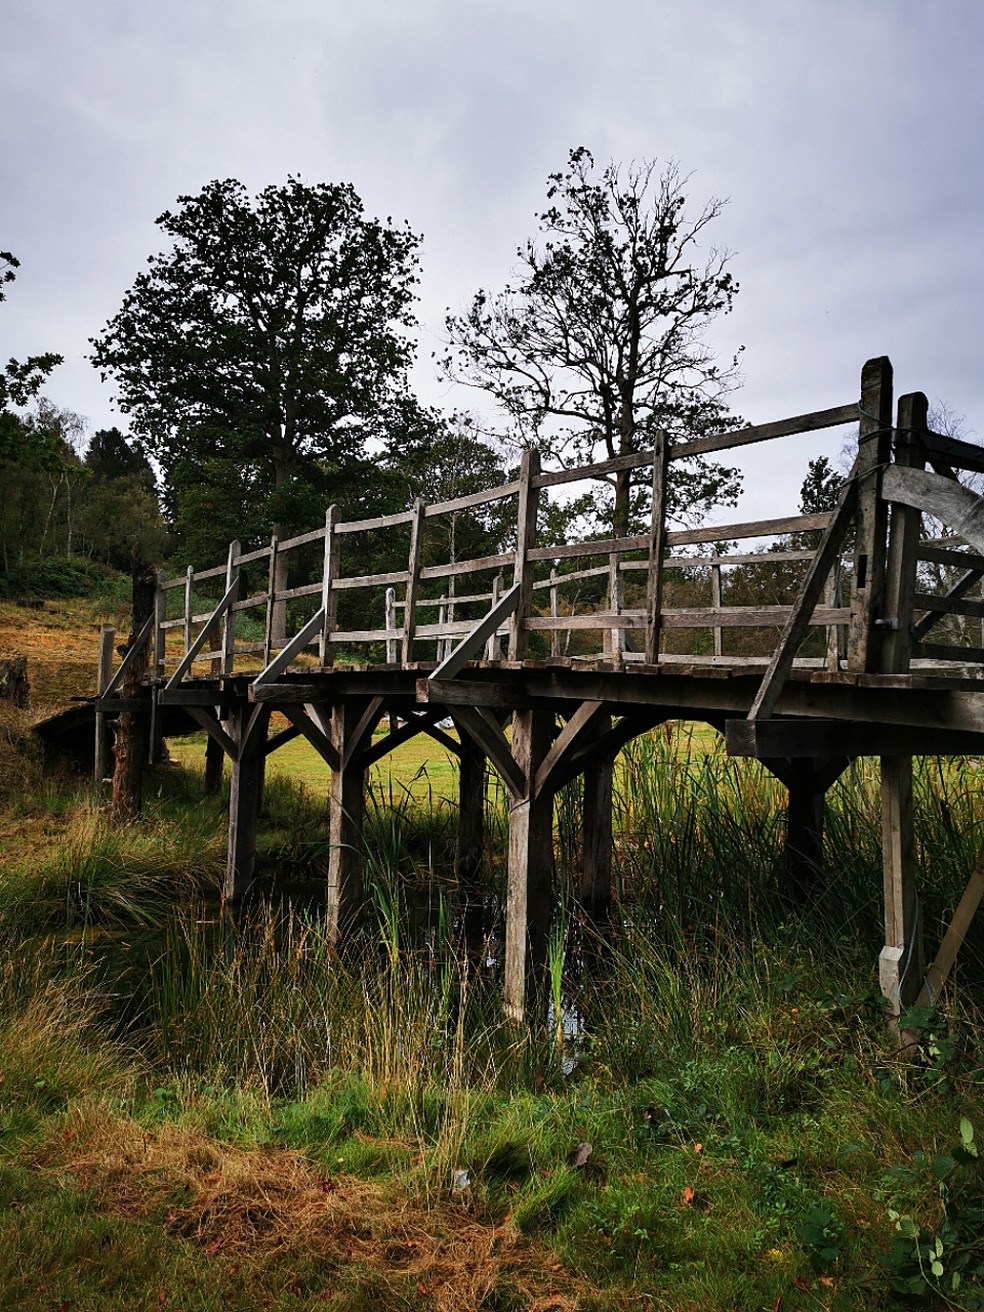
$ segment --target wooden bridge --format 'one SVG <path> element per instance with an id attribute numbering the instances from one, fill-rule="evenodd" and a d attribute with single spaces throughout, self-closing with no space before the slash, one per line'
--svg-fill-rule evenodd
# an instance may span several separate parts
<path id="1" fill-rule="evenodd" d="M 911 755 L 984 754 L 984 601 L 984 501 L 957 481 L 957 471 L 984 472 L 984 449 L 930 432 L 924 395 L 904 395 L 893 408 L 891 365 L 882 357 L 863 366 L 859 397 L 820 412 L 689 441 L 658 441 L 651 451 L 568 470 L 543 472 L 535 452 L 526 452 L 516 481 L 480 493 L 379 518 L 345 522 L 333 506 L 318 529 L 247 552 L 233 541 L 224 564 L 155 582 L 149 613 L 116 674 L 106 671 L 95 707 L 99 721 L 125 711 L 146 716 L 156 728 L 179 711 L 208 732 L 210 761 L 232 761 L 226 902 L 241 900 L 253 877 L 257 818 L 266 756 L 302 733 L 331 768 L 328 915 L 337 939 L 355 926 L 363 906 L 361 831 L 366 768 L 413 735 L 425 733 L 458 757 L 460 781 L 457 875 L 466 888 L 478 878 L 486 760 L 497 770 L 510 798 L 505 960 L 507 1013 L 519 1017 L 530 983 L 542 969 L 553 902 L 553 796 L 579 775 L 584 787 L 582 897 L 595 911 L 605 909 L 611 889 L 613 763 L 622 745 L 667 719 L 703 720 L 725 733 L 729 753 L 759 758 L 789 789 L 787 844 L 791 885 L 807 898 L 821 864 L 824 792 L 855 755 L 882 757 L 886 945 L 880 963 L 882 989 L 896 1009 L 936 994 L 976 908 L 984 882 L 975 872 L 934 965 L 924 970 L 913 862 Z M 857 431 L 857 454 L 835 511 L 673 531 L 666 522 L 667 486 L 675 462 L 769 441 L 779 459 L 810 454 L 809 434 L 849 424 Z M 645 487 L 650 505 L 645 533 L 556 544 L 537 539 L 546 500 L 625 471 Z M 499 517 L 499 550 L 476 559 L 435 558 L 435 529 L 452 545 L 455 523 L 492 513 Z M 799 571 L 783 604 L 731 605 L 729 579 L 781 566 Z M 392 552 L 402 534 L 400 568 L 372 569 L 372 561 Z M 690 605 L 670 604 L 687 578 Z"/>

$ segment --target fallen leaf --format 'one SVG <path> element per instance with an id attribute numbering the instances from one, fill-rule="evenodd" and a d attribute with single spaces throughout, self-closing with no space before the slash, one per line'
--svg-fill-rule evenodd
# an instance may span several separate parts
<path id="1" fill-rule="evenodd" d="M 825 1276 L 821 1275 L 819 1278 L 819 1283 L 826 1287 L 833 1287 L 835 1283 L 834 1277 Z"/>
<path id="2" fill-rule="evenodd" d="M 694 1146 L 693 1150 L 695 1154 L 700 1154 L 703 1150 L 704 1146 L 703 1143 L 697 1142 Z"/>
<path id="3" fill-rule="evenodd" d="M 416 1287 L 418 1291 L 421 1295 L 426 1296 L 429 1292 L 422 1282 L 418 1281 Z"/>
<path id="4" fill-rule="evenodd" d="M 688 1207 L 692 1206 L 695 1193 L 694 1188 L 687 1186 L 682 1190 L 681 1197 L 681 1202 L 683 1206 Z"/>

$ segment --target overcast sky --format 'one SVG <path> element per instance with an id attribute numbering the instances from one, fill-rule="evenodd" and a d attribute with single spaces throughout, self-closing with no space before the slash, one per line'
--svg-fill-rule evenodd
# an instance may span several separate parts
<path id="1" fill-rule="evenodd" d="M 966 435 L 984 439 L 984 371 L 981 366 L 984 268 L 984 3 L 980 0 L 665 0 L 219 0 L 5 0 L 0 18 L 0 240 L 23 264 L 0 312 L 0 360 L 54 349 L 66 357 L 45 388 L 54 403 L 85 415 L 93 428 L 122 422 L 84 354 L 153 250 L 161 246 L 156 216 L 213 178 L 238 177 L 252 192 L 294 173 L 307 181 L 350 181 L 372 215 L 404 220 L 424 235 L 420 351 L 414 382 L 423 400 L 449 406 L 463 402 L 437 382 L 430 356 L 439 348 L 445 308 L 461 309 L 478 286 L 498 290 L 514 270 L 516 248 L 534 233 L 548 173 L 563 167 L 570 147 L 586 144 L 598 160 L 678 160 L 696 210 L 711 196 L 730 199 L 711 236 L 731 251 L 741 294 L 712 339 L 724 358 L 742 344 L 744 385 L 734 405 L 755 423 L 852 400 L 865 358 L 888 353 L 895 367 L 896 392 L 922 390 L 966 419 Z M 803 470 L 775 448 L 751 461 L 743 513 L 778 510 L 774 495 L 795 496 Z"/>

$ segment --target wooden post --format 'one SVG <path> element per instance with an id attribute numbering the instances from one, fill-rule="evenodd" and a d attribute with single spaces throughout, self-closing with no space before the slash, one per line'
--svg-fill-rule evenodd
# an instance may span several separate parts
<path id="1" fill-rule="evenodd" d="M 553 845 L 553 798 L 549 790 L 533 797 L 535 777 L 552 744 L 553 713 L 542 710 L 518 710 L 513 714 L 512 753 L 526 781 L 525 797 L 511 801 L 509 819 L 505 960 L 505 1011 L 508 1022 L 522 1023 L 527 1003 L 539 999 L 544 981 L 552 902 L 554 858 Z"/>
<path id="2" fill-rule="evenodd" d="M 364 793 L 364 771 L 354 738 L 365 708 L 363 702 L 347 698 L 332 707 L 330 737 L 338 756 L 340 768 L 332 770 L 329 803 L 329 857 L 327 883 L 328 930 L 331 941 L 337 945 L 350 935 L 358 925 L 364 909 L 364 863 L 362 835 L 365 802 Z"/>
<path id="3" fill-rule="evenodd" d="M 159 700 L 159 684 L 165 677 L 166 631 L 163 626 L 167 616 L 167 594 L 163 586 L 166 580 L 166 573 L 160 569 L 157 573 L 154 606 L 155 620 L 154 629 L 150 644 L 151 656 L 151 675 L 153 682 L 151 697 L 151 723 L 148 760 L 150 764 L 159 764 L 167 758 L 163 729 L 163 717 Z"/>
<path id="4" fill-rule="evenodd" d="M 551 568 L 549 594 L 551 618 L 556 619 L 559 613 L 558 602 L 559 598 L 557 580 L 558 576 L 556 568 Z M 561 655 L 561 645 L 560 632 L 557 628 L 550 631 L 551 656 L 556 659 Z"/>
<path id="5" fill-rule="evenodd" d="M 226 873 L 222 896 L 224 905 L 233 905 L 241 901 L 254 881 L 257 825 L 261 805 L 265 766 L 265 749 L 269 711 L 266 707 L 240 703 L 233 708 L 225 725 L 237 746 L 237 754 L 232 758 L 229 815 L 229 825 Z"/>
<path id="6" fill-rule="evenodd" d="M 235 650 L 236 613 L 231 604 L 223 619 L 222 640 L 222 672 L 227 675 L 234 673 Z M 240 568 L 238 561 L 241 551 L 241 546 L 239 540 L 234 540 L 229 546 L 227 561 L 226 584 L 227 591 L 236 583 L 237 593 L 234 601 L 238 599 L 238 590 L 240 579 Z"/>
<path id="7" fill-rule="evenodd" d="M 711 567 L 711 607 L 718 611 L 722 605 L 722 587 L 721 566 L 714 563 Z M 713 629 L 713 654 L 717 657 L 721 657 L 723 653 L 722 627 L 716 624 Z"/>
<path id="8" fill-rule="evenodd" d="M 458 823 L 456 835 L 454 868 L 460 896 L 467 906 L 481 894 L 481 877 L 484 842 L 484 825 L 486 766 L 486 755 L 466 734 L 459 733 L 461 749 L 458 759 Z"/>
<path id="9" fill-rule="evenodd" d="M 918 547 L 922 522 L 921 512 L 914 507 L 897 504 L 892 505 L 885 589 L 885 632 L 882 640 L 881 667 L 885 673 L 905 673 L 909 670 L 913 639 L 912 628 Z M 919 449 L 918 434 L 927 428 L 929 403 L 923 393 L 915 393 L 901 397 L 898 404 L 896 464 L 910 468 L 923 468 L 925 463 Z"/>
<path id="10" fill-rule="evenodd" d="M 497 661 L 501 659 L 501 646 L 498 633 L 492 633 L 487 640 L 486 657 L 489 661 Z M 503 579 L 500 573 L 493 578 L 490 610 L 494 608 L 500 599 Z"/>
<path id="11" fill-rule="evenodd" d="M 613 811 L 613 788 L 614 760 L 609 756 L 589 758 L 583 773 L 582 863 L 580 900 L 587 912 L 595 919 L 603 919 L 610 914 L 612 899 Z M 607 715 L 599 725 L 600 733 L 611 729 L 611 717 Z"/>
<path id="12" fill-rule="evenodd" d="M 880 495 L 881 473 L 890 456 L 892 439 L 892 367 L 886 356 L 867 361 L 862 371 L 858 455 L 855 467 L 857 482 L 856 528 L 852 606 L 849 643 L 848 666 L 852 672 L 876 672 L 880 666 L 881 633 L 874 621 L 883 617 L 888 507 Z"/>
<path id="13" fill-rule="evenodd" d="M 623 582 L 618 552 L 612 552 L 609 558 L 609 607 L 613 615 L 621 615 L 623 607 Z M 624 657 L 624 630 L 614 626 L 610 631 L 610 655 L 614 664 L 622 665 Z"/>
<path id="14" fill-rule="evenodd" d="M 531 614 L 533 597 L 534 565 L 528 558 L 528 551 L 535 545 L 536 537 L 539 490 L 533 487 L 533 479 L 540 473 L 540 455 L 535 449 L 526 449 L 523 453 L 520 474 L 520 486 L 517 513 L 517 539 L 513 583 L 520 585 L 519 601 L 511 621 L 508 654 L 510 660 L 516 661 L 524 659 L 528 644 L 528 631 L 525 627 L 525 621 Z"/>
<path id="15" fill-rule="evenodd" d="M 95 717 L 94 780 L 98 785 L 109 777 L 111 756 L 108 726 L 105 714 L 97 712 Z M 112 680 L 115 636 L 115 629 L 111 626 L 103 625 L 100 630 L 97 676 L 97 693 L 101 695 Z"/>
<path id="16" fill-rule="evenodd" d="M 224 753 L 221 745 L 210 733 L 206 740 L 204 780 L 204 793 L 206 797 L 214 796 L 218 793 L 221 787 L 223 771 Z"/>
<path id="17" fill-rule="evenodd" d="M 647 610 L 645 649 L 645 661 L 649 664 L 657 664 L 659 659 L 663 569 L 663 557 L 665 546 L 665 510 L 669 449 L 667 434 L 660 432 L 653 454 L 651 520 L 648 549 Z"/>
<path id="18" fill-rule="evenodd" d="M 798 906 L 805 907 L 816 904 L 820 899 L 823 889 L 823 875 L 824 867 L 823 848 L 825 813 L 825 788 L 818 786 L 814 761 L 809 758 L 794 758 L 788 762 L 789 772 L 785 781 L 788 792 L 785 845 L 786 872 L 792 897 Z"/>
<path id="19" fill-rule="evenodd" d="M 414 503 L 408 563 L 408 578 L 406 587 L 402 647 L 402 663 L 407 664 L 412 661 L 416 620 L 416 602 L 419 584 L 419 574 L 422 543 L 422 534 L 425 504 L 419 497 Z"/>
<path id="20" fill-rule="evenodd" d="M 184 593 L 184 624 L 183 628 L 184 642 L 184 656 L 188 652 L 192 644 L 193 585 L 194 577 L 193 565 L 189 565 L 186 570 Z"/>
<path id="21" fill-rule="evenodd" d="M 339 573 L 340 549 L 340 539 L 335 530 L 340 514 L 337 505 L 332 505 L 326 511 L 321 605 L 324 611 L 324 620 L 321 639 L 321 669 L 332 667 L 334 660 L 334 648 L 330 636 L 337 628 L 337 605 L 338 595 L 334 585 Z"/>
<path id="22" fill-rule="evenodd" d="M 396 588 L 390 587 L 386 589 L 385 600 L 385 616 L 384 625 L 387 630 L 395 630 L 397 626 L 396 613 Z M 386 638 L 386 663 L 391 664 L 397 664 L 399 660 L 398 642 L 397 638 Z"/>
<path id="23" fill-rule="evenodd" d="M 275 644 L 279 646 L 285 640 L 285 630 L 282 624 L 278 633 L 278 621 L 280 617 L 277 611 L 276 596 L 278 565 L 278 539 L 275 533 L 271 539 L 268 575 L 268 586 L 263 660 L 264 668 L 270 664 L 272 649 Z"/>
<path id="24" fill-rule="evenodd" d="M 922 933 L 918 915 L 918 900 L 915 877 L 912 801 L 912 759 L 906 755 L 881 758 L 883 863 L 884 877 L 885 945 L 879 959 L 880 990 L 888 1002 L 890 1024 L 918 997 L 923 979 Z"/>

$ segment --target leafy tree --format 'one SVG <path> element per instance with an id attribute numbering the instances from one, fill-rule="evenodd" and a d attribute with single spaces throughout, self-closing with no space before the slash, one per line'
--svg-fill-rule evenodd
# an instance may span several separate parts
<path id="1" fill-rule="evenodd" d="M 166 503 L 179 528 L 203 536 L 200 513 L 214 502 L 216 513 L 208 522 L 243 537 L 310 526 L 312 498 L 335 500 L 331 471 L 359 465 L 365 483 L 376 471 L 365 450 L 389 404 L 405 392 L 419 238 L 408 229 L 367 218 L 351 185 L 309 184 L 290 178 L 251 197 L 237 180 L 212 181 L 196 196 L 179 196 L 177 211 L 165 213 L 156 221 L 173 245 L 152 258 L 125 296 L 122 308 L 93 342 L 92 361 L 119 389 L 117 398 L 143 448 L 161 465 Z"/>
<path id="2" fill-rule="evenodd" d="M 45 353 L 20 362 L 11 358 L 0 372 L 0 412 L 10 403 L 20 406 L 26 406 L 39 390 L 49 372 L 64 359 L 57 353 Z M 9 252 L 0 250 L 0 303 L 6 299 L 4 287 L 16 278 L 15 270 L 20 267 L 20 262 Z M 3 440 L 9 442 L 14 434 L 14 429 L 7 424 Z"/>
<path id="3" fill-rule="evenodd" d="M 570 152 L 567 170 L 549 176 L 548 207 L 539 217 L 540 238 L 519 249 L 520 271 L 516 281 L 494 297 L 480 290 L 465 314 L 446 317 L 450 351 L 442 364 L 448 377 L 487 390 L 507 414 L 519 438 L 572 463 L 591 458 L 616 458 L 651 446 L 660 427 L 674 439 L 720 431 L 730 422 L 725 398 L 737 384 L 737 360 L 721 368 L 703 337 L 711 321 L 730 310 L 738 287 L 728 269 L 729 253 L 712 247 L 702 256 L 699 249 L 706 229 L 721 214 L 722 202 L 711 199 L 695 217 L 687 217 L 682 179 L 674 163 L 658 173 L 652 161 L 623 170 L 610 162 L 595 179 L 593 155 L 582 146 Z M 672 465 L 671 510 L 680 516 L 698 515 L 715 502 L 734 503 L 739 485 L 738 472 L 703 460 Z M 613 475 L 612 529 L 617 536 L 628 532 L 634 509 L 631 473 L 624 470 Z"/>

